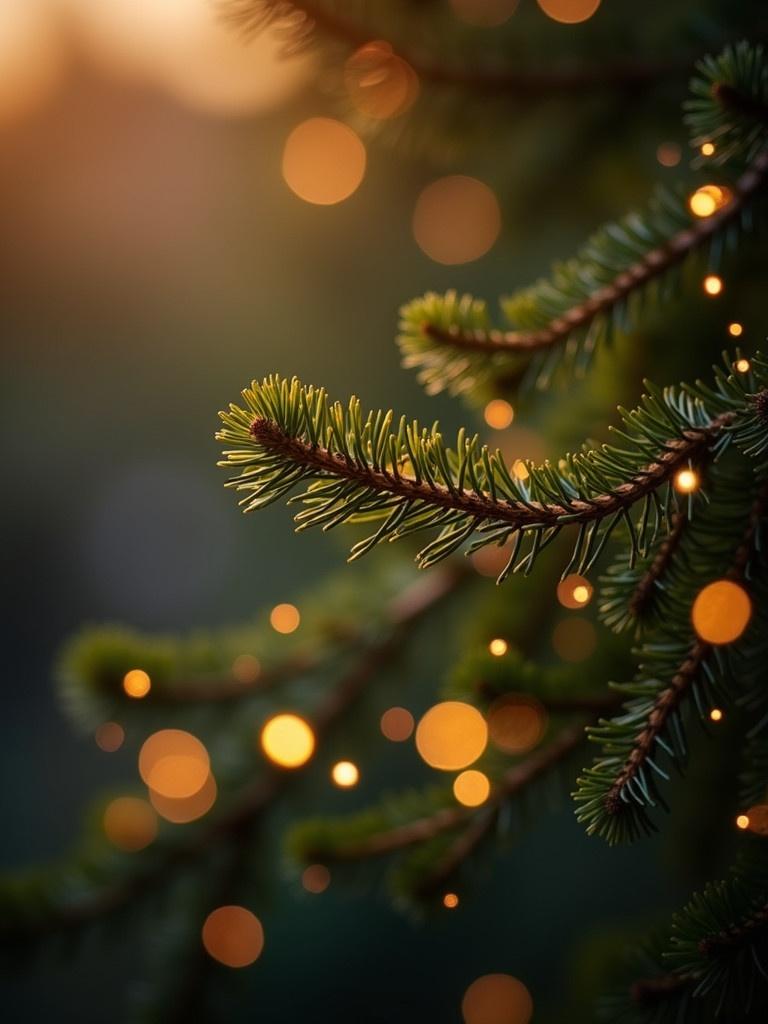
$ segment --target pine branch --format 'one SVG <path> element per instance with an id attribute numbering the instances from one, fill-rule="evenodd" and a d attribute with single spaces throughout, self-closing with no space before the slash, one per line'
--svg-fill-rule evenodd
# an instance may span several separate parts
<path id="1" fill-rule="evenodd" d="M 614 528 L 623 522 L 630 534 L 631 561 L 644 552 L 668 514 L 656 493 L 666 486 L 666 506 L 674 499 L 668 485 L 678 470 L 728 445 L 732 434 L 754 429 L 754 403 L 743 380 L 720 376 L 704 401 L 692 393 L 655 389 L 651 383 L 640 407 L 630 412 L 620 410 L 628 430 L 617 432 L 626 447 L 603 446 L 565 457 L 558 467 L 527 465 L 527 479 L 512 478 L 499 451 L 493 453 L 460 430 L 455 449 L 445 448 L 437 423 L 428 431 L 401 418 L 396 434 L 390 431 L 392 412 L 363 415 L 359 401 L 352 397 L 347 408 L 329 403 L 324 391 L 273 376 L 244 390 L 245 409 L 234 405 L 220 415 L 225 427 L 216 436 L 230 446 L 221 465 L 238 471 L 227 483 L 241 493 L 244 511 L 262 508 L 288 494 L 300 483 L 309 482 L 308 490 L 292 499 L 307 506 L 295 517 L 300 529 L 321 525 L 325 531 L 340 524 L 384 520 L 377 531 L 351 549 L 354 560 L 380 543 L 425 530 L 439 530 L 438 536 L 420 551 L 416 560 L 423 569 L 450 555 L 474 536 L 471 550 L 515 538 L 512 557 L 500 580 L 511 570 L 530 569 L 538 555 L 566 525 L 580 528 L 569 569 L 584 572 L 593 564 Z M 531 538 L 530 551 L 517 561 L 524 538 Z M 629 513 L 639 502 L 644 508 L 636 523 Z"/>
<path id="2" fill-rule="evenodd" d="M 646 615 L 654 597 L 654 591 L 666 574 L 675 556 L 689 521 L 686 511 L 680 511 L 674 517 L 671 531 L 663 540 L 657 552 L 638 582 L 630 599 L 628 608 L 630 615 L 637 619 L 641 619 Z"/>
<path id="3" fill-rule="evenodd" d="M 240 790 L 234 799 L 205 826 L 185 841 L 166 846 L 156 856 L 150 848 L 143 856 L 148 863 L 144 868 L 115 883 L 103 886 L 89 897 L 75 901 L 35 900 L 29 917 L 25 917 L 23 904 L 15 908 L 11 898 L 12 882 L 6 879 L 2 896 L 5 920 L 0 928 L 0 942 L 39 937 L 54 931 L 74 930 L 136 903 L 161 884 L 177 869 L 201 859 L 214 847 L 222 843 L 239 843 L 261 815 L 267 811 L 301 768 L 291 773 L 272 769 Z M 426 615 L 454 592 L 461 583 L 470 578 L 469 573 L 452 566 L 422 579 L 398 596 L 389 607 L 390 628 L 385 636 L 369 645 L 351 668 L 326 695 L 310 717 L 318 744 L 356 702 L 372 679 L 399 655 L 413 627 Z"/>

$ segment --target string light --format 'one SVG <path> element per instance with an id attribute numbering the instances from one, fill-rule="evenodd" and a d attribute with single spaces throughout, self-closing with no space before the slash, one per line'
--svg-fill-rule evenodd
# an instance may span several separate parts
<path id="1" fill-rule="evenodd" d="M 713 708 L 710 712 L 710 719 L 714 722 L 720 722 L 723 718 L 723 713 L 721 709 L 717 708 Z"/>
<path id="2" fill-rule="evenodd" d="M 459 898 L 457 894 L 452 892 L 447 892 L 443 897 L 443 905 L 448 909 L 455 909 L 459 904 Z"/>
<path id="3" fill-rule="evenodd" d="M 689 468 L 678 471 L 674 478 L 674 487 L 679 493 L 688 494 L 697 490 L 699 485 L 699 477 L 694 471 Z"/>
<path id="4" fill-rule="evenodd" d="M 331 772 L 331 776 L 334 783 L 341 788 L 351 788 L 355 786 L 359 780 L 359 769 L 352 761 L 340 761 L 334 765 Z"/>
<path id="5" fill-rule="evenodd" d="M 283 713 L 274 716 L 265 723 L 261 733 L 261 746 L 266 756 L 277 765 L 288 768 L 297 768 L 306 763 L 313 754 L 315 746 L 314 734 L 309 724 L 299 716 L 289 713 Z"/>
<path id="6" fill-rule="evenodd" d="M 431 707 L 419 721 L 416 731 L 415 740 L 417 751 L 425 762 L 433 768 L 448 771 L 460 770 L 466 768 L 481 756 L 487 745 L 488 731 L 485 719 L 477 709 L 465 703 L 456 701 L 445 701 Z"/>
<path id="7" fill-rule="evenodd" d="M 752 613 L 752 605 L 749 595 L 740 585 L 730 580 L 722 579 L 707 585 L 696 596 L 692 609 L 692 622 L 697 635 L 705 642 L 717 645 L 731 643 L 740 637 L 748 626 Z"/>
<path id="8" fill-rule="evenodd" d="M 514 409 L 510 403 L 502 399 L 493 399 L 486 404 L 484 411 L 484 418 L 487 424 L 492 428 L 498 430 L 503 430 L 510 426 L 514 418 Z"/>
<path id="9" fill-rule="evenodd" d="M 299 611 L 294 605 L 287 603 L 282 603 L 275 606 L 270 613 L 270 624 L 275 631 L 284 634 L 289 634 L 294 632 L 299 627 L 301 617 Z"/>
<path id="10" fill-rule="evenodd" d="M 131 669 L 123 676 L 123 688 L 125 693 L 131 698 L 138 699 L 145 697 L 149 692 L 151 688 L 151 680 L 149 675 L 142 669 Z"/>
<path id="11" fill-rule="evenodd" d="M 479 771 L 470 769 L 460 773 L 454 781 L 453 792 L 457 801 L 464 806 L 475 807 L 482 805 L 487 800 L 490 793 L 490 782 L 486 775 Z"/>
<path id="12" fill-rule="evenodd" d="M 743 325 L 738 322 L 731 322 L 728 326 L 728 332 L 731 336 L 736 337 L 740 337 L 743 333 Z"/>
<path id="13" fill-rule="evenodd" d="M 138 761 L 139 774 L 147 786 L 162 796 L 174 799 L 189 798 L 200 791 L 208 778 L 210 771 L 210 761 L 208 753 L 203 743 L 189 732 L 176 729 L 165 729 L 156 732 L 146 739 L 140 750 Z"/>
<path id="14" fill-rule="evenodd" d="M 741 373 L 748 373 L 751 367 L 750 361 L 744 358 L 740 358 L 735 362 L 734 367 L 737 371 Z"/>
<path id="15" fill-rule="evenodd" d="M 706 142 L 701 145 L 700 150 L 702 156 L 709 157 L 715 153 L 716 149 L 715 145 L 711 142 Z"/>
<path id="16" fill-rule="evenodd" d="M 593 587 L 586 578 L 578 574 L 570 574 L 557 584 L 557 598 L 560 604 L 569 609 L 583 608 L 591 599 L 593 592 Z"/>
<path id="17" fill-rule="evenodd" d="M 703 281 L 703 288 L 706 294 L 713 297 L 721 294 L 725 285 L 719 275 L 711 274 L 705 277 Z"/>
<path id="18" fill-rule="evenodd" d="M 210 771 L 205 782 L 199 791 L 188 797 L 178 798 L 168 797 L 153 789 L 149 789 L 149 800 L 158 814 L 166 820 L 174 824 L 185 824 L 199 819 L 211 810 L 215 803 L 218 792 L 216 782 L 213 775 Z"/>
<path id="19" fill-rule="evenodd" d="M 501 227 L 501 212 L 494 192 L 483 181 L 464 175 L 451 175 L 439 179 L 426 186 L 419 195 L 414 209 L 412 228 L 415 240 L 424 253 L 434 261 L 446 265 L 457 265 L 473 261 L 485 255 L 497 240 Z"/>
<path id="20" fill-rule="evenodd" d="M 408 63 L 394 53 L 390 44 L 384 41 L 378 40 L 364 44 L 346 60 L 344 71 L 344 82 L 349 98 L 359 112 L 372 119 L 385 120 L 400 116 L 412 106 L 419 94 L 419 83 L 417 75 Z"/>
<path id="21" fill-rule="evenodd" d="M 502 657 L 508 652 L 509 646 L 507 641 L 502 638 L 494 638 L 489 642 L 488 649 L 491 654 L 496 657 Z"/>
<path id="22" fill-rule="evenodd" d="M 241 968 L 251 965 L 260 955 L 264 946 L 264 934 L 262 925 L 254 913 L 241 906 L 229 905 L 220 907 L 210 913 L 203 924 L 202 933 L 202 942 L 206 951 L 212 958 L 226 966 L 234 968 Z"/>
<path id="23" fill-rule="evenodd" d="M 413 732 L 415 724 L 413 716 L 407 709 L 400 707 L 392 707 L 383 713 L 380 720 L 381 731 L 385 738 L 393 742 L 402 742 L 408 739 Z"/>
<path id="24" fill-rule="evenodd" d="M 299 124 L 288 136 L 283 152 L 282 171 L 286 184 L 299 198 L 316 205 L 334 205 L 346 199 L 356 191 L 364 177 L 366 165 L 366 150 L 361 140 L 351 128 L 337 120 L 323 117 L 313 117 Z"/>
<path id="25" fill-rule="evenodd" d="M 742 830 L 745 830 L 749 828 L 750 822 L 749 816 L 745 814 L 741 814 L 736 817 L 735 823 L 737 827 Z"/>

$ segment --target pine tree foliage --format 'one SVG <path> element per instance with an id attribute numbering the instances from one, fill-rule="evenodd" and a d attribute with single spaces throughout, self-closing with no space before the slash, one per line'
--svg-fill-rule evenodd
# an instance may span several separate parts
<path id="1" fill-rule="evenodd" d="M 645 209 L 599 229 L 573 259 L 555 265 L 551 276 L 500 301 L 507 329 L 494 326 L 485 301 L 468 295 L 429 293 L 403 307 L 399 340 L 404 366 L 417 369 L 420 381 L 430 393 L 444 391 L 481 397 L 491 392 L 507 391 L 524 377 L 546 388 L 556 370 L 564 366 L 570 372 L 584 372 L 597 346 L 633 329 L 648 313 L 669 303 L 698 274 L 717 271 L 727 252 L 736 248 L 742 234 L 758 231 L 765 222 L 765 187 L 768 180 L 768 102 L 768 74 L 763 47 L 741 43 L 727 49 L 721 57 L 701 62 L 691 85 L 693 96 L 686 115 L 694 146 L 715 139 L 719 183 L 730 188 L 732 197 L 713 215 L 701 219 L 692 213 L 687 200 L 696 187 L 710 180 L 711 170 L 674 190 L 659 188 Z"/>

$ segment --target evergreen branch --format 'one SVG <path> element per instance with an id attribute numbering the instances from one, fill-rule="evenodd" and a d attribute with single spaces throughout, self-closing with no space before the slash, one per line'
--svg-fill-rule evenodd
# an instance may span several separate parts
<path id="1" fill-rule="evenodd" d="M 401 418 L 396 434 L 391 432 L 392 412 L 363 415 L 359 401 L 353 397 L 346 408 L 339 403 L 330 404 L 324 391 L 272 376 L 244 391 L 245 409 L 234 405 L 220 414 L 224 427 L 216 438 L 234 447 L 225 451 L 222 465 L 239 471 L 227 484 L 245 495 L 240 502 L 246 512 L 265 507 L 307 481 L 310 488 L 292 499 L 306 506 L 295 518 L 300 530 L 320 524 L 325 530 L 344 523 L 384 520 L 376 532 L 352 547 L 353 560 L 380 543 L 425 530 L 439 530 L 438 536 L 420 551 L 416 560 L 423 569 L 450 555 L 476 534 L 471 550 L 517 537 L 512 557 L 500 580 L 514 568 L 529 571 L 541 550 L 567 525 L 581 526 L 571 564 L 585 572 L 596 560 L 613 529 L 622 522 L 630 531 L 631 560 L 644 552 L 667 514 L 656 493 L 667 486 L 667 506 L 672 499 L 668 485 L 678 470 L 728 445 L 731 433 L 752 416 L 745 385 L 730 378 L 709 395 L 708 408 L 700 399 L 672 389 L 660 391 L 652 385 L 636 411 L 621 411 L 627 431 L 619 432 L 624 449 L 606 445 L 567 456 L 558 467 L 527 465 L 527 479 L 512 478 L 500 451 L 492 452 L 460 430 L 455 449 L 445 448 L 437 423 L 428 431 Z M 517 562 L 523 538 L 532 538 L 529 552 Z M 643 513 L 635 523 L 629 514 L 636 504 L 643 503 Z"/>
<path id="2" fill-rule="evenodd" d="M 689 521 L 686 511 L 680 511 L 674 516 L 671 531 L 662 541 L 658 550 L 637 584 L 629 602 L 628 609 L 630 615 L 637 619 L 642 619 L 647 613 L 648 609 L 654 598 L 654 591 L 667 572 L 675 556 L 681 540 Z"/>
<path id="3" fill-rule="evenodd" d="M 465 94 L 475 93 L 482 100 L 510 93 L 520 99 L 546 98 L 555 95 L 589 94 L 606 90 L 631 90 L 644 85 L 686 75 L 693 62 L 691 58 L 652 62 L 635 60 L 605 61 L 592 67 L 566 67 L 549 69 L 483 68 L 475 63 L 459 66 L 436 63 L 398 44 L 396 54 L 406 61 L 422 82 L 437 86 L 459 89 Z M 220 0 L 226 21 L 252 34 L 273 23 L 283 31 L 291 53 L 313 44 L 315 31 L 346 48 L 355 49 L 382 35 L 376 28 L 360 24 L 324 4 L 307 0 Z"/>
<path id="4" fill-rule="evenodd" d="M 37 889 L 34 900 L 18 899 L 16 887 L 11 879 L 5 879 L 1 898 L 4 920 L 0 930 L 0 942 L 17 942 L 23 938 L 35 938 L 53 931 L 74 930 L 136 903 L 160 884 L 176 869 L 199 860 L 220 843 L 238 843 L 275 801 L 300 768 L 291 773 L 270 768 L 262 777 L 242 788 L 224 810 L 185 841 L 165 846 L 156 856 L 151 849 L 141 856 L 148 862 L 144 868 L 123 879 L 104 886 L 87 898 L 56 900 Z M 317 706 L 312 716 L 313 730 L 318 744 L 355 703 L 379 671 L 398 657 L 413 627 L 427 614 L 455 591 L 470 575 L 453 565 L 418 581 L 392 601 L 389 607 L 390 628 L 386 635 L 370 645 Z M 61 873 L 65 880 L 72 875 L 68 868 Z"/>

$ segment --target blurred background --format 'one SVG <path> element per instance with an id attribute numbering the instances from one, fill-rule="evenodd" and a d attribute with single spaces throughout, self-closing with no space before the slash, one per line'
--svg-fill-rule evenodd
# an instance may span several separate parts
<path id="1" fill-rule="evenodd" d="M 273 27 L 251 39 L 223 24 L 210 0 L 0 0 L 0 304 L 2 325 L 3 577 L 2 860 L 9 870 L 58 859 L 74 844 L 91 799 L 135 780 L 135 739 L 110 755 L 73 730 L 56 701 L 54 662 L 64 640 L 85 623 L 117 622 L 168 632 L 250 620 L 279 602 L 298 601 L 302 590 L 342 560 L 344 538 L 294 535 L 283 509 L 240 517 L 217 469 L 216 416 L 252 378 L 276 371 L 431 421 L 507 429 L 506 421 L 424 393 L 397 361 L 398 306 L 427 289 L 459 288 L 490 299 L 532 280 L 600 223 L 646 197 L 655 178 L 673 180 L 687 160 L 680 111 L 692 56 L 733 38 L 754 8 L 678 1 L 658 7 L 594 0 L 566 18 L 556 2 L 412 4 L 421 17 L 454 21 L 478 53 L 509 40 L 540 69 L 552 58 L 604 61 L 622 56 L 678 54 L 681 70 L 629 95 L 563 97 L 501 106 L 491 134 L 476 104 L 455 117 L 446 99 L 430 99 L 409 67 L 377 78 L 383 44 L 361 53 L 334 78 L 312 48 L 285 57 L 286 31 Z M 691 890 L 692 878 L 663 846 L 613 851 L 584 837 L 567 807 L 540 822 L 458 913 L 422 923 L 397 914 L 374 886 L 333 887 L 311 902 L 280 874 L 278 837 L 292 812 L 360 806 L 392 778 L 405 779 L 412 765 L 378 738 L 362 785 L 344 804 L 323 779 L 307 783 L 269 826 L 271 900 L 260 915 L 268 942 L 256 966 L 223 987 L 227 1021 L 458 1021 L 462 992 L 477 974 L 505 970 L 526 981 L 542 1021 L 568 985 L 579 984 L 586 916 L 595 937 L 620 932 L 626 915 L 671 908 Z M 53 955 L 6 979 L 9 1020 L 113 1020 L 151 951 L 125 935 L 94 941 L 68 963 Z M 749 282 L 735 282 L 716 308 L 703 296 L 666 330 L 675 343 L 657 377 L 664 383 L 724 344 L 724 324 L 756 315 Z M 538 414 L 521 408 L 508 432 L 522 457 L 548 454 Z M 618 398 L 609 385 L 595 407 L 596 422 L 609 418 Z M 575 442 L 593 426 L 580 421 L 559 428 Z M 433 688 L 441 666 L 426 661 L 418 671 Z M 387 4 L 368 4 L 372 24 Z"/>

